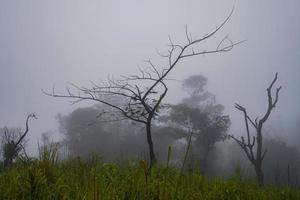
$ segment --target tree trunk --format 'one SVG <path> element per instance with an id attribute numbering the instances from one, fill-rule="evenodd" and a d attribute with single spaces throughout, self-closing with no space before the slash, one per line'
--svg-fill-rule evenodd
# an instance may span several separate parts
<path id="1" fill-rule="evenodd" d="M 184 158 L 181 169 L 181 175 L 183 173 L 184 169 L 188 156 L 190 149 L 191 143 L 193 132 L 191 132 L 189 137 L 187 146 L 186 151 L 184 157 Z"/>
<path id="2" fill-rule="evenodd" d="M 154 149 L 152 138 L 151 127 L 151 121 L 148 121 L 146 125 L 146 128 L 147 140 L 149 148 L 150 162 L 150 168 L 149 166 L 150 170 L 155 163 L 156 165 L 156 160 L 157 162 L 155 154 Z"/>
<path id="3" fill-rule="evenodd" d="M 209 146 L 205 146 L 204 149 L 203 161 L 201 162 L 203 162 L 202 167 L 202 173 L 203 175 L 207 175 L 207 165 L 209 153 Z"/>
<path id="4" fill-rule="evenodd" d="M 262 169 L 262 163 L 263 159 L 262 150 L 262 123 L 259 123 L 257 130 L 257 151 L 255 167 L 256 175 L 259 186 L 263 186 L 264 184 L 264 175 Z"/>
<path id="5" fill-rule="evenodd" d="M 264 186 L 264 175 L 262 169 L 261 162 L 257 162 L 255 165 L 255 170 L 257 182 L 260 187 L 263 186 Z"/>
<path id="6" fill-rule="evenodd" d="M 13 162 L 11 158 L 6 158 L 5 157 L 4 162 L 3 164 L 4 168 L 8 168 L 11 167 Z"/>

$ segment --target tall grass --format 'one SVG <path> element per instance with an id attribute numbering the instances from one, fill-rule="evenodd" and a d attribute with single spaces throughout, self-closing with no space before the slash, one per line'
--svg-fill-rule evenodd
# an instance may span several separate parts
<path id="1" fill-rule="evenodd" d="M 57 152 L 53 148 L 41 150 L 39 159 L 33 160 L 26 162 L 16 162 L 13 168 L 0 172 L 0 199 L 42 199 L 84 199 L 107 200 L 111 199 L 160 200 L 174 199 L 178 200 L 183 199 L 212 199 L 216 200 L 221 199 L 243 200 L 270 199 L 274 200 L 289 199 L 300 199 L 300 192 L 292 189 L 288 187 L 278 188 L 272 186 L 258 187 L 254 182 L 242 180 L 237 173 L 231 179 L 227 180 L 218 179 L 210 180 L 197 173 L 189 171 L 182 174 L 177 168 L 170 166 L 169 161 L 166 166 L 153 166 L 151 174 L 147 173 L 148 166 L 144 159 L 138 162 L 130 161 L 126 163 L 102 163 L 98 157 L 94 156 L 89 161 L 85 161 L 80 158 L 75 158 L 70 160 L 58 161 L 56 155 Z"/>

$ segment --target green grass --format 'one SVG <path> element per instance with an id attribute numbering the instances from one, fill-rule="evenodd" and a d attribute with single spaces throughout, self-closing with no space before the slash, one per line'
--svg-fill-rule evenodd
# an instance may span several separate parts
<path id="1" fill-rule="evenodd" d="M 300 199 L 300 192 L 287 187 L 285 188 L 278 188 L 271 186 L 267 186 L 260 188 L 253 182 L 240 180 L 240 177 L 234 176 L 228 180 L 218 179 L 210 180 L 194 172 L 188 172 L 181 174 L 177 168 L 162 166 L 157 166 L 152 169 L 151 175 L 146 173 L 147 164 L 143 161 L 138 162 L 130 161 L 121 164 L 115 163 L 103 163 L 96 157 L 88 162 L 78 158 L 66 161 L 58 161 L 46 155 L 44 155 L 37 160 L 25 162 L 18 161 L 11 169 L 0 172 L 0 198 L 5 200 L 14 199 L 20 200 L 24 199 L 69 199 L 73 200 L 80 199 L 112 199 L 116 200 L 121 199 L 133 199 L 137 200 L 150 199 L 159 199 L 163 200 L 172 199 L 207 199 L 220 200 L 224 199 L 229 200 L 250 200 L 268 199 L 272 200 L 295 199 Z"/>

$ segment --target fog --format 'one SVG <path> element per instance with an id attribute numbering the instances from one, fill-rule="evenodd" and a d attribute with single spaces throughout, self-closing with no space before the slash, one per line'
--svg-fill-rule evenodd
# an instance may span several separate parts
<path id="1" fill-rule="evenodd" d="M 59 113 L 66 115 L 79 107 L 83 107 L 92 104 L 84 103 L 72 105 L 65 99 L 52 98 L 43 94 L 40 89 L 51 90 L 54 84 L 58 92 L 63 92 L 70 82 L 88 87 L 91 81 L 97 82 L 111 75 L 137 74 L 137 66 L 143 66 L 145 60 L 150 58 L 159 65 L 162 61 L 155 51 L 166 52 L 169 34 L 175 42 L 186 43 L 185 24 L 194 37 L 200 37 L 213 30 L 226 18 L 234 5 L 234 12 L 229 21 L 210 43 L 206 44 L 203 48 L 215 47 L 222 38 L 227 35 L 235 42 L 247 40 L 229 52 L 220 54 L 195 57 L 185 60 L 177 65 L 169 76 L 178 81 L 168 82 L 170 89 L 164 102 L 179 103 L 184 96 L 181 90 L 181 81 L 192 74 L 202 74 L 208 78 L 208 90 L 216 95 L 217 101 L 225 106 L 225 113 L 229 114 L 232 122 L 230 133 L 237 135 L 245 134 L 241 113 L 234 108 L 235 101 L 245 106 L 253 117 L 260 116 L 265 112 L 267 103 L 266 90 L 275 73 L 279 73 L 278 84 L 282 85 L 279 101 L 266 126 L 267 135 L 278 137 L 293 145 L 298 145 L 300 138 L 299 134 L 300 113 L 299 109 L 300 95 L 299 63 L 300 53 L 299 31 L 300 31 L 299 15 L 300 2 L 296 0 L 234 1 L 229 0 L 191 1 L 139 1 L 135 0 L 121 1 L 55 1 L 17 1 L 1 0 L 0 5 L 0 87 L 1 94 L 0 105 L 0 127 L 24 127 L 26 115 L 32 112 L 37 114 L 38 120 L 32 121 L 30 125 L 28 148 L 31 153 L 36 152 L 37 143 L 43 132 L 53 132 L 52 137 L 56 140 L 62 137 L 58 129 L 59 125 L 55 116 Z"/>

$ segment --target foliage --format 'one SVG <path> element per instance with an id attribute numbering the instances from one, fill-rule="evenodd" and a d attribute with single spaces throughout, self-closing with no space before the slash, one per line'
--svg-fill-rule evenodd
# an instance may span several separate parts
<path id="1" fill-rule="evenodd" d="M 168 126 L 173 126 L 186 132 L 186 135 L 192 135 L 192 144 L 194 145 L 193 152 L 199 158 L 200 156 L 201 169 L 204 174 L 206 172 L 209 154 L 214 148 L 217 142 L 225 140 L 227 137 L 227 131 L 230 125 L 230 120 L 229 116 L 223 114 L 224 106 L 216 102 L 216 97 L 206 90 L 207 78 L 201 75 L 193 75 L 183 81 L 183 90 L 189 94 L 189 96 L 183 99 L 182 103 L 175 105 L 169 105 L 169 109 L 167 110 L 166 115 L 162 117 L 162 121 Z"/>
<path id="2" fill-rule="evenodd" d="M 230 124 L 230 120 L 228 116 L 222 115 L 218 115 L 215 113 L 209 113 L 202 110 L 198 108 L 192 108 L 185 104 L 180 104 L 171 106 L 171 110 L 169 116 L 170 121 L 174 122 L 179 125 L 186 129 L 191 129 L 195 134 L 197 143 L 201 144 L 210 148 L 217 142 L 226 138 L 226 132 Z"/>
<path id="3" fill-rule="evenodd" d="M 64 142 L 67 146 L 70 156 L 80 156 L 87 159 L 91 153 L 99 153 L 104 161 L 111 161 L 116 159 L 132 157 L 148 160 L 147 151 L 147 142 L 143 133 L 144 127 L 138 124 L 134 124 L 129 121 L 118 121 L 102 122 L 102 119 L 98 119 L 97 116 L 104 109 L 102 105 L 97 104 L 90 107 L 78 108 L 68 115 L 59 115 L 58 118 L 60 126 L 60 131 L 64 136 Z M 155 144 L 155 151 L 158 161 L 164 163 L 167 158 L 167 149 L 169 145 L 176 146 L 176 141 L 184 137 L 185 133 L 180 129 L 173 127 L 169 127 L 153 126 L 153 141 Z M 172 154 L 171 162 L 181 162 L 181 154 L 184 149 L 177 145 L 177 149 L 173 148 L 174 154 Z"/>
<path id="4" fill-rule="evenodd" d="M 141 130 L 141 126 L 131 124 L 126 121 L 121 121 L 103 122 L 96 117 L 102 112 L 103 105 L 96 104 L 94 106 L 82 108 L 78 108 L 68 115 L 58 117 L 61 131 L 65 138 L 65 143 L 66 143 L 71 156 L 79 156 L 86 158 L 92 153 L 97 153 L 101 155 L 105 161 L 110 161 L 118 157 L 126 157 L 136 155 L 139 153 L 147 150 L 145 138 Z"/>
<path id="5" fill-rule="evenodd" d="M 43 155 L 47 154 L 51 156 L 40 156 L 40 160 L 34 160 L 26 162 L 16 162 L 13 168 L 3 171 L 0 175 L 0 199 L 179 199 L 259 199 L 300 199 L 300 192 L 287 187 L 279 188 L 271 186 L 267 186 L 260 188 L 252 181 L 245 181 L 236 176 L 226 181 L 221 179 L 209 180 L 195 172 L 189 172 L 182 175 L 176 168 L 169 166 L 155 166 L 150 174 L 147 173 L 147 163 L 144 161 L 137 162 L 128 160 L 127 163 L 103 163 L 96 157 L 87 162 L 78 157 L 71 160 L 52 162 L 55 152 L 56 151 L 43 152 Z"/>

